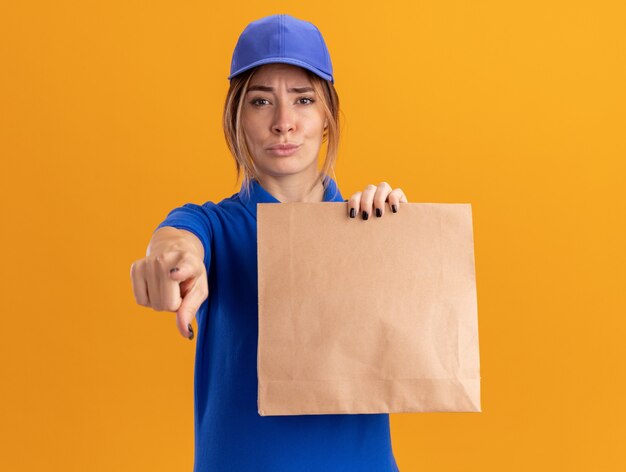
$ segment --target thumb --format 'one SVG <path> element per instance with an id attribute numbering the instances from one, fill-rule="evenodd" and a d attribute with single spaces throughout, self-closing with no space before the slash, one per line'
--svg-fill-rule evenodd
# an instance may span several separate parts
<path id="1" fill-rule="evenodd" d="M 183 258 L 173 267 L 169 270 L 169 274 L 170 279 L 180 282 L 184 281 L 194 276 L 197 276 L 198 274 L 199 267 L 187 258 Z"/>

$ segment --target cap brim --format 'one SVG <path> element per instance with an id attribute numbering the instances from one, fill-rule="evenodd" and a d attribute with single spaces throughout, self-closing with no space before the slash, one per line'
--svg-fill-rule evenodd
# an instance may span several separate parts
<path id="1" fill-rule="evenodd" d="M 277 57 L 275 58 L 266 58 L 247 65 L 230 74 L 227 78 L 229 80 L 237 75 L 250 69 L 264 64 L 275 63 L 286 63 L 304 68 L 329 81 L 334 84 L 334 80 L 332 76 L 302 61 L 296 59 Z"/>

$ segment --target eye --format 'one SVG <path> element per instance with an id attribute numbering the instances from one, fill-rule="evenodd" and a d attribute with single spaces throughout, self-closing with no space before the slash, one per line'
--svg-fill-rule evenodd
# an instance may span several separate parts
<path id="1" fill-rule="evenodd" d="M 251 104 L 257 106 L 257 107 L 262 105 L 257 102 L 261 101 L 267 101 L 267 99 L 263 98 L 256 98 L 250 101 Z"/>
<path id="2" fill-rule="evenodd" d="M 250 103 L 256 107 L 260 107 L 266 104 L 261 102 L 269 102 L 269 100 L 265 98 L 256 98 L 250 101 Z M 313 103 L 316 101 L 314 98 L 310 97 L 301 97 L 296 100 L 301 103 L 302 103 L 303 100 L 308 100 L 303 104 L 308 105 Z"/>

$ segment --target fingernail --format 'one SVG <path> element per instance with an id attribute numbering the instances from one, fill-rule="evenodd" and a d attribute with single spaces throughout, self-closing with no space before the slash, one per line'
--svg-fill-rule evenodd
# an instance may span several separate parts
<path id="1" fill-rule="evenodd" d="M 194 338 L 194 332 L 192 327 L 191 324 L 188 324 L 188 330 L 190 331 L 190 335 L 189 335 L 188 339 L 191 340 Z"/>
<path id="2" fill-rule="evenodd" d="M 382 212 L 381 209 L 377 208 L 376 211 L 376 217 L 380 217 L 382 216 Z"/>
<path id="3" fill-rule="evenodd" d="M 179 268 L 177 267 L 175 267 L 171 269 L 170 272 L 171 273 L 178 271 L 179 271 Z"/>
<path id="4" fill-rule="evenodd" d="M 392 208 L 393 213 L 396 213 L 397 212 L 397 208 L 395 204 L 393 204 L 391 208 Z"/>
<path id="5" fill-rule="evenodd" d="M 356 214 L 356 209 L 352 208 L 350 211 L 350 218 L 355 218 Z"/>
<path id="6" fill-rule="evenodd" d="M 367 220 L 369 216 L 367 211 L 363 211 L 362 214 L 362 216 L 363 220 Z"/>

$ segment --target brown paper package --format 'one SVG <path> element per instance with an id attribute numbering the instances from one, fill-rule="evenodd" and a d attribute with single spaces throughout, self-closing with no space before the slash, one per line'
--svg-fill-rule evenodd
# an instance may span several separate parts
<path id="1" fill-rule="evenodd" d="M 452 411 L 461 412 L 481 412 L 476 288 L 471 204 L 402 203 L 398 213 L 393 213 L 387 205 L 384 216 L 366 219 L 347 217 L 347 203 L 334 202 L 304 203 L 258 204 L 258 300 L 259 328 L 257 365 L 259 415 L 345 414 Z"/>

